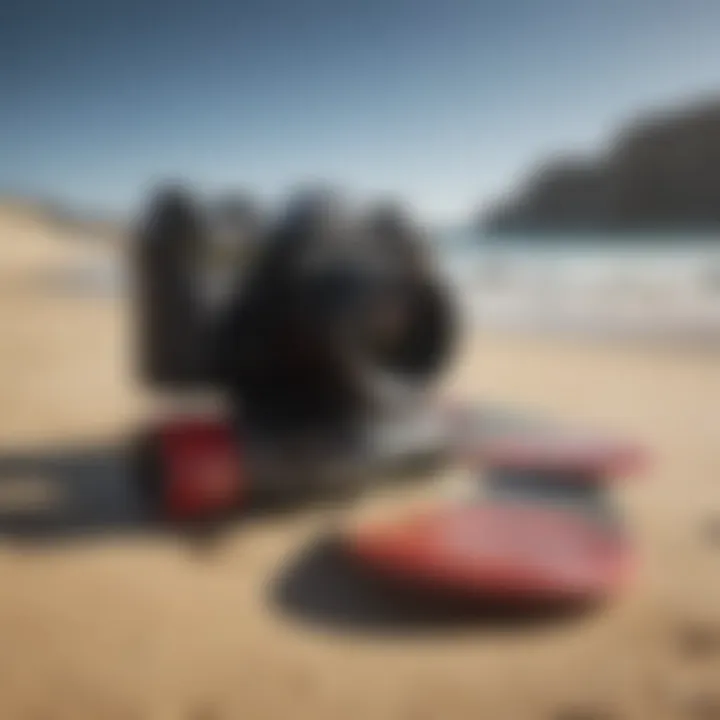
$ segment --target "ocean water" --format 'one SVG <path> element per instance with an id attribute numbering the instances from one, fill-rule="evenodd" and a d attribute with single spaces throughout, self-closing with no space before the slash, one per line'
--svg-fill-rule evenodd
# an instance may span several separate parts
<path id="1" fill-rule="evenodd" d="M 439 235 L 437 241 L 438 255 L 443 269 L 455 287 L 470 321 L 507 328 L 558 330 L 593 333 L 608 332 L 685 339 L 720 340 L 720 239 L 705 237 L 602 237 L 563 239 L 549 237 L 500 239 L 456 231 Z"/>
<path id="2" fill-rule="evenodd" d="M 680 341 L 711 341 L 720 347 L 720 239 L 680 237 L 644 238 L 575 238 L 571 240 L 526 238 L 505 239 L 482 237 L 461 230 L 436 234 L 433 244 L 441 267 L 455 291 L 468 324 L 527 331 L 622 334 L 639 337 L 671 338 Z M 114 258 L 91 262 L 85 266 L 69 269 L 51 282 L 59 290 L 90 295 L 125 295 L 129 289 L 126 268 Z M 217 275 L 212 275 L 209 288 L 222 285 Z"/>

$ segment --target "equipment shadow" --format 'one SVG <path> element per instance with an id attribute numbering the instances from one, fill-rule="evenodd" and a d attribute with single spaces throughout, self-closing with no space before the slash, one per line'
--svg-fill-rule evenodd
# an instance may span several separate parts
<path id="1" fill-rule="evenodd" d="M 147 450 L 152 441 L 151 435 L 140 433 L 113 443 L 69 446 L 63 445 L 26 450 L 0 450 L 0 541 L 43 543 L 137 534 L 171 535 L 209 547 L 222 541 L 226 532 L 244 523 L 298 513 L 318 506 L 318 498 L 310 496 L 266 497 L 247 497 L 242 506 L 208 518 L 182 522 L 165 519 L 159 509 L 158 480 L 148 477 L 159 469 L 149 466 Z"/>
<path id="2" fill-rule="evenodd" d="M 108 444 L 85 446 L 62 446 L 23 451 L 6 451 L 0 454 L 0 539 L 19 541 L 51 541 L 101 535 L 136 532 L 151 529 L 151 520 L 137 488 L 132 483 L 132 451 L 126 446 Z"/>
<path id="3" fill-rule="evenodd" d="M 484 633 L 509 633 L 515 631 L 540 631 L 553 628 L 582 618 L 594 609 L 591 604 L 509 604 L 474 598 L 470 600 L 449 599 L 440 593 L 412 591 L 373 575 L 349 560 L 337 535 L 324 535 L 310 543 L 284 564 L 269 587 L 270 602 L 277 611 L 299 622 L 333 631 L 368 634 L 382 636 L 423 636 L 480 630 Z"/>
<path id="4" fill-rule="evenodd" d="M 240 508 L 233 508 L 207 519 L 179 523 L 164 519 L 159 511 L 158 481 L 150 478 L 159 469 L 148 465 L 147 449 L 152 441 L 150 436 L 140 433 L 115 443 L 93 445 L 55 446 L 37 449 L 0 452 L 0 539 L 21 542 L 45 542 L 139 533 L 170 534 L 198 542 L 221 541 L 225 532 L 247 521 L 293 514 L 317 507 L 318 498 L 312 496 L 264 497 L 250 496 Z"/>
<path id="5" fill-rule="evenodd" d="M 94 540 L 115 536 L 171 534 L 196 545 L 220 540 L 225 530 L 243 520 L 237 514 L 207 523 L 179 526 L 163 522 L 149 509 L 140 484 L 135 477 L 137 459 L 131 442 L 102 445 L 48 448 L 37 450 L 0 453 L 0 541 L 36 544 Z M 369 634 L 423 634 L 480 627 L 486 630 L 504 631 L 546 627 L 570 620 L 588 608 L 540 608 L 496 606 L 474 602 L 471 606 L 414 596 L 397 590 L 359 570 L 342 551 L 337 535 L 322 535 L 283 564 L 270 587 L 270 602 L 279 612 L 302 622 L 331 630 Z M 254 519 L 302 510 L 302 503 L 274 506 L 260 505 L 243 513 L 244 518 Z"/>
<path id="6" fill-rule="evenodd" d="M 218 537 L 224 530 L 248 517 L 298 512 L 306 502 L 313 503 L 313 498 L 259 499 L 250 501 L 240 513 L 230 511 L 227 516 L 204 522 L 170 527 L 153 512 L 147 484 L 139 480 L 142 449 L 150 441 L 144 432 L 139 432 L 136 436 L 105 444 L 68 446 L 61 445 L 29 450 L 0 450 L 0 538 L 29 541 L 56 540 L 100 535 L 145 532 L 172 532 L 199 538 Z M 523 421 L 516 412 L 493 408 L 484 408 L 472 422 L 481 422 L 485 431 L 503 432 L 506 427 L 516 427 Z M 432 471 L 436 458 L 425 459 L 427 467 L 398 467 L 393 483 L 412 482 Z"/>
<path id="7" fill-rule="evenodd" d="M 145 451 L 148 445 L 148 436 L 140 434 L 116 443 L 50 447 L 32 450 L 0 452 L 0 541 L 22 544 L 54 544 L 65 541 L 85 541 L 111 537 L 137 535 L 170 536 L 207 550 L 221 543 L 226 532 L 244 521 L 291 512 L 298 509 L 298 504 L 259 504 L 229 509 L 226 513 L 205 519 L 183 522 L 167 520 L 158 509 L 157 482 L 148 480 Z"/>

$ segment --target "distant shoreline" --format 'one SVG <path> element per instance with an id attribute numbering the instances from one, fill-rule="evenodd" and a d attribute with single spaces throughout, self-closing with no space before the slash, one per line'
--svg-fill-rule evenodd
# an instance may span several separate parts
<path id="1" fill-rule="evenodd" d="M 549 242 L 568 244 L 621 244 L 645 243 L 663 245 L 698 243 L 712 245 L 720 242 L 720 227 L 713 230 L 663 230 L 623 231 L 552 231 L 540 230 L 518 231 L 488 231 L 476 230 L 472 233 L 478 241 L 497 243 L 518 241 Z"/>

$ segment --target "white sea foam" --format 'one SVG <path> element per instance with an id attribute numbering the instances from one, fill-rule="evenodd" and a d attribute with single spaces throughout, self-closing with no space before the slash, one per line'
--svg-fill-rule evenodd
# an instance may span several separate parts
<path id="1" fill-rule="evenodd" d="M 438 247 L 441 264 L 455 287 L 468 321 L 487 327 L 541 331 L 564 331 L 589 334 L 608 333 L 720 341 L 720 241 L 673 240 L 632 242 L 614 240 L 572 243 L 541 240 L 484 242 L 472 236 L 458 234 L 444 238 Z M 126 268 L 114 257 L 96 260 L 66 271 L 54 279 L 54 284 L 69 292 L 99 295 L 125 294 L 128 290 Z M 223 287 L 222 278 L 214 276 L 210 284 L 215 289 Z"/>
<path id="2" fill-rule="evenodd" d="M 556 330 L 595 334 L 600 332 L 720 341 L 720 242 L 674 241 L 632 243 L 614 241 L 577 243 L 541 241 L 484 243 L 467 239 L 461 242 L 444 244 L 441 256 L 446 270 L 460 293 L 467 316 L 473 321 L 497 328 L 551 331 Z"/>

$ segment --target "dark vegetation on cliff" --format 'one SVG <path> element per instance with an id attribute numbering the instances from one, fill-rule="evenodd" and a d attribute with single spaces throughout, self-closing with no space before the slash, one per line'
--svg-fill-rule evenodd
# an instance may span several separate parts
<path id="1" fill-rule="evenodd" d="M 568 233 L 676 232 L 720 231 L 720 98 L 669 111 L 658 112 L 642 117 L 620 131 L 601 154 L 594 158 L 568 157 L 543 164 L 513 195 L 480 214 L 478 225 L 483 231 L 499 233 L 528 232 Z"/>

